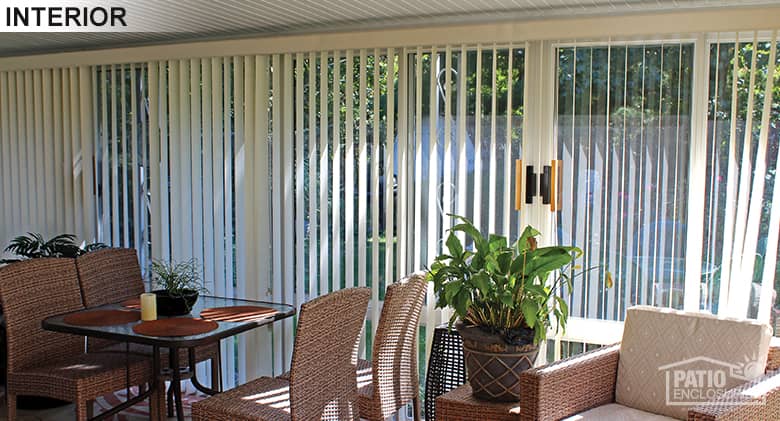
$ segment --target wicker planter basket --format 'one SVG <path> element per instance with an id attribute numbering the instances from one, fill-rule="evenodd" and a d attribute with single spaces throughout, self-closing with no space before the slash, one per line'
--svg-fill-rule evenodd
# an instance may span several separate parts
<path id="1" fill-rule="evenodd" d="M 473 390 L 473 395 L 478 398 L 491 401 L 512 402 L 519 401 L 521 393 L 520 374 L 524 371 L 532 367 L 539 351 L 538 345 L 531 344 L 520 346 L 510 345 L 504 342 L 501 337 L 487 333 L 477 327 L 458 324 L 457 328 L 463 340 L 464 355 L 467 369 L 468 380 Z"/>

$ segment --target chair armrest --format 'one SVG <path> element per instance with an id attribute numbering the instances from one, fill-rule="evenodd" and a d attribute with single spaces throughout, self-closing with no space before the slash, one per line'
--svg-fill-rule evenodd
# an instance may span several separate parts
<path id="1" fill-rule="evenodd" d="M 770 345 L 768 353 L 767 365 L 766 369 L 766 373 L 780 369 L 780 337 L 772 337 L 770 341 Z"/>
<path id="2" fill-rule="evenodd" d="M 614 395 L 619 355 L 619 343 L 571 357 L 542 367 L 531 369 L 521 373 L 520 380 L 522 387 L 520 410 L 522 420 L 556 420 L 577 414 L 591 408 L 614 402 Z"/>
<path id="3" fill-rule="evenodd" d="M 774 371 L 757 379 L 730 390 L 724 393 L 716 399 L 688 410 L 688 421 L 725 421 L 758 420 L 775 420 L 780 419 L 780 371 Z"/>

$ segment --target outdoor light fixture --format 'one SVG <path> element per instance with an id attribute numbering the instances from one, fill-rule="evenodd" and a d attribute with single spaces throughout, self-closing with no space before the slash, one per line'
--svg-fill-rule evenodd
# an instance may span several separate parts
<path id="1" fill-rule="evenodd" d="M 535 173 L 533 164 L 523 167 L 523 160 L 516 160 L 515 165 L 515 210 L 520 210 L 523 203 L 532 205 L 534 196 L 541 196 L 543 205 L 550 205 L 550 211 L 554 212 L 562 209 L 561 202 L 562 164 L 562 160 L 552 160 L 550 164 L 543 166 L 541 174 Z M 520 188 L 523 186 L 523 171 L 525 171 L 525 184 L 524 189 Z"/>

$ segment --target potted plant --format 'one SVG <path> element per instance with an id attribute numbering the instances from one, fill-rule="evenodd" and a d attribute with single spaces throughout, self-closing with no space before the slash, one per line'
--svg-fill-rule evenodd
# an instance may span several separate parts
<path id="1" fill-rule="evenodd" d="M 461 221 L 450 230 L 446 241 L 447 253 L 438 256 L 431 265 L 428 278 L 433 283 L 438 299 L 437 308 L 449 307 L 455 310 L 449 324 L 456 327 L 462 338 L 469 382 L 476 397 L 496 401 L 519 401 L 520 393 L 519 374 L 532 366 L 539 350 L 539 343 L 546 339 L 548 329 L 554 324 L 556 328 L 565 328 L 568 315 L 568 305 L 556 292 L 562 283 L 571 289 L 571 279 L 566 271 L 583 252 L 578 248 L 566 246 L 537 247 L 537 237 L 541 234 L 532 227 L 526 227 L 517 241 L 510 245 L 505 237 L 492 234 L 486 237 L 467 219 L 456 215 L 451 215 Z M 473 242 L 473 249 L 466 248 L 456 233 L 462 233 L 467 242 Z"/>
<path id="2" fill-rule="evenodd" d="M 76 236 L 71 234 L 60 234 L 46 241 L 40 233 L 27 233 L 29 234 L 16 237 L 10 243 L 4 250 L 19 257 L 0 260 L 0 264 L 9 264 L 33 258 L 59 257 L 70 258 L 75 258 L 89 252 L 109 247 L 103 243 L 79 244 L 76 241 Z"/>
<path id="3" fill-rule="evenodd" d="M 157 311 L 160 316 L 174 316 L 188 314 L 197 301 L 200 292 L 207 292 L 201 283 L 200 272 L 196 261 L 192 259 L 185 262 L 164 262 L 155 260 L 152 264 L 152 270 L 153 282 L 157 289 L 152 291 L 157 297 Z"/>

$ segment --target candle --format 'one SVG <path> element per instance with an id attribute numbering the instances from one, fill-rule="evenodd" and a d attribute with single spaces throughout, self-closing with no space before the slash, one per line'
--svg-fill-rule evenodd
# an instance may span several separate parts
<path id="1" fill-rule="evenodd" d="M 140 295 L 141 313 L 141 319 L 144 321 L 151 321 L 157 319 L 156 294 L 150 293 L 144 293 Z"/>

